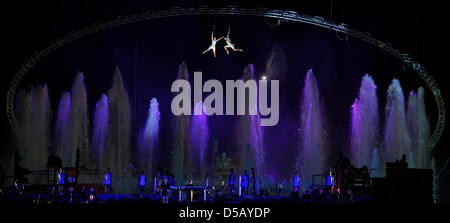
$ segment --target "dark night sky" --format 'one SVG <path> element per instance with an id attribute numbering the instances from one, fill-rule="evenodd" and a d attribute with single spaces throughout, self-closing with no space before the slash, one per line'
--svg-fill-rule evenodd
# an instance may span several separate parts
<path id="1" fill-rule="evenodd" d="M 298 111 L 303 79 L 307 69 L 312 68 L 317 76 L 329 122 L 333 149 L 345 151 L 348 143 L 349 108 L 357 94 L 361 78 L 366 72 L 373 76 L 377 85 L 380 108 L 384 108 L 385 92 L 392 78 L 399 78 L 406 96 L 408 92 L 424 84 L 420 79 L 410 72 L 403 71 L 398 61 L 372 46 L 352 38 L 346 43 L 338 40 L 334 33 L 305 24 L 284 23 L 279 27 L 271 29 L 262 18 L 251 17 L 209 16 L 191 16 L 170 18 L 131 24 L 100 32 L 75 41 L 63 47 L 39 63 L 25 79 L 24 86 L 48 82 L 53 111 L 56 112 L 57 101 L 63 91 L 69 91 L 76 71 L 81 70 L 85 73 L 89 98 L 90 115 L 99 97 L 111 86 L 114 66 L 119 65 L 127 85 L 133 109 L 136 89 L 136 123 L 143 123 L 150 98 L 158 97 L 163 123 L 170 123 L 170 84 L 176 77 L 178 64 L 185 61 L 192 76 L 194 71 L 203 71 L 203 80 L 214 78 L 221 80 L 239 78 L 245 65 L 254 63 L 257 77 L 264 72 L 267 60 L 275 46 L 280 47 L 286 57 L 287 68 L 284 77 L 280 77 L 281 92 L 280 123 L 278 128 L 266 131 L 271 135 L 271 143 L 287 149 L 292 149 L 292 141 L 284 142 L 283 137 L 295 137 L 294 131 L 298 126 Z M 55 3 L 15 1 L 12 5 L 5 7 L 2 16 L 2 53 L 5 57 L 2 74 L 0 103 L 5 107 L 6 93 L 12 74 L 18 70 L 21 63 L 35 51 L 46 47 L 50 41 L 99 21 L 104 22 L 121 15 L 135 14 L 146 10 L 166 9 L 173 6 L 192 7 L 207 5 L 207 1 L 167 1 L 159 3 L 117 1 L 113 4 L 96 1 L 59 1 Z M 444 6 L 424 1 L 405 1 L 393 3 L 389 1 L 375 1 L 363 3 L 346 2 L 333 2 L 332 20 L 345 23 L 358 30 L 370 32 L 379 39 L 391 42 L 395 48 L 405 51 L 422 63 L 437 81 L 445 99 L 449 98 L 445 80 L 443 59 L 435 53 L 441 51 L 446 37 L 439 27 L 444 24 Z M 244 7 L 256 7 L 261 6 L 278 9 L 287 9 L 330 19 L 330 1 L 302 1 L 296 5 L 262 1 L 257 4 L 240 4 L 233 1 L 221 1 L 212 6 L 238 5 Z M 227 57 L 219 46 L 217 59 L 199 53 L 209 46 L 210 31 L 215 22 L 218 35 L 224 35 L 230 22 L 232 27 L 232 39 L 248 52 Z M 3 108 L 0 117 L 3 133 L 0 154 L 4 159 L 14 142 Z M 212 134 L 224 138 L 234 129 L 234 125 L 220 125 L 231 120 L 224 117 L 215 117 L 210 122 Z M 448 155 L 448 134 L 446 130 L 436 148 L 436 155 L 444 160 Z M 436 107 L 430 91 L 426 88 L 428 111 L 434 129 L 436 117 Z M 169 135 L 170 129 L 162 127 L 161 134 Z M 138 77 L 134 87 L 134 72 Z M 230 146 L 225 141 L 221 147 Z"/>

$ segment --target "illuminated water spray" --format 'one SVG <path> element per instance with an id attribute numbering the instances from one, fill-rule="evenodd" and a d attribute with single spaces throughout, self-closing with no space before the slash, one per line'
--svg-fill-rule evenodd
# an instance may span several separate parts
<path id="1" fill-rule="evenodd" d="M 21 143 L 19 147 L 19 151 L 22 158 L 22 165 L 32 171 L 45 170 L 46 160 L 50 152 L 49 149 L 50 142 L 49 138 L 50 108 L 47 85 L 39 85 L 30 91 L 20 90 L 17 100 L 16 112 L 18 119 L 18 136 Z M 45 182 L 45 176 L 34 174 L 27 176 L 29 183 L 36 184 L 41 184 Z"/>
<path id="2" fill-rule="evenodd" d="M 107 146 L 108 127 L 109 117 L 109 110 L 108 99 L 106 94 L 102 94 L 101 98 L 99 100 L 96 105 L 94 116 L 94 126 L 93 128 L 91 149 L 93 168 L 100 171 L 104 171 L 103 163 L 105 146 Z"/>
<path id="3" fill-rule="evenodd" d="M 191 117 L 188 115 L 182 115 L 175 117 L 174 124 L 174 135 L 172 155 L 172 168 L 175 178 L 178 183 L 182 183 L 188 177 L 192 176 L 191 144 L 190 139 L 190 122 Z M 184 62 L 179 65 L 177 79 L 181 80 L 185 80 L 189 81 L 188 69 Z M 189 91 L 191 89 L 186 89 Z"/>
<path id="4" fill-rule="evenodd" d="M 263 129 L 260 124 L 260 117 L 257 108 L 257 103 L 250 105 L 249 100 L 250 97 L 255 97 L 256 92 L 248 92 L 248 96 L 245 100 L 246 104 L 246 110 L 244 115 L 238 117 L 236 141 L 237 150 L 234 158 L 239 162 L 238 164 L 242 174 L 245 170 L 250 171 L 251 168 L 255 168 L 257 175 L 264 175 L 265 168 L 264 167 L 265 159 L 264 155 L 263 138 L 264 134 Z M 254 80 L 254 68 L 252 64 L 250 64 L 244 69 L 242 79 L 244 82 L 248 80 Z M 257 115 L 248 115 L 252 113 Z"/>
<path id="5" fill-rule="evenodd" d="M 84 166 L 89 167 L 91 163 L 90 164 L 89 135 L 89 128 L 88 130 L 89 123 L 87 103 L 87 94 L 84 81 L 84 77 L 83 73 L 79 72 L 75 77 L 71 92 L 71 98 L 70 125 L 70 131 L 71 147 L 70 151 L 76 151 L 78 148 L 80 151 L 80 166 Z M 75 166 L 75 158 L 73 158 L 72 162 L 64 164 L 66 166 Z"/>
<path id="6" fill-rule="evenodd" d="M 397 159 L 401 159 L 402 155 L 407 155 L 407 161 L 410 163 L 409 157 L 411 157 L 410 153 L 412 152 L 411 147 L 411 142 L 408 129 L 407 127 L 405 111 L 405 104 L 404 97 L 400 83 L 397 79 L 393 79 L 388 89 L 387 94 L 387 98 L 385 114 L 386 119 L 385 121 L 384 144 L 384 150 L 387 163 L 388 162 L 393 162 Z"/>
<path id="7" fill-rule="evenodd" d="M 350 157 L 353 165 L 360 167 L 364 165 L 369 166 L 367 167 L 378 169 L 379 161 L 379 156 L 376 147 L 379 145 L 377 140 L 379 123 L 378 114 L 378 100 L 376 92 L 377 88 L 372 78 L 367 74 L 363 77 L 358 97 L 355 101 L 351 108 L 351 150 Z"/>
<path id="8" fill-rule="evenodd" d="M 62 159 L 63 165 L 72 164 L 75 162 L 75 153 L 74 149 L 71 145 L 70 138 L 70 116 L 71 100 L 70 93 L 64 91 L 60 99 L 57 111 L 55 130 L 55 139 L 56 155 Z"/>
<path id="9" fill-rule="evenodd" d="M 417 91 L 417 95 L 414 91 L 411 91 L 408 100 L 408 104 L 407 117 L 408 127 L 411 138 L 411 150 L 414 155 L 410 161 L 414 165 L 411 167 L 420 168 L 432 168 L 431 163 L 431 149 L 429 146 L 430 129 L 429 122 L 427 118 L 425 108 L 424 94 L 424 90 L 421 86 Z"/>
<path id="10" fill-rule="evenodd" d="M 326 155 L 325 132 L 322 108 L 320 101 L 319 89 L 317 85 L 317 81 L 311 69 L 306 74 L 301 105 L 301 122 L 300 129 L 301 135 L 300 156 L 302 175 L 303 181 L 302 179 L 303 186 L 309 186 L 312 182 L 313 175 L 325 173 Z"/>
<path id="11" fill-rule="evenodd" d="M 139 135 L 138 152 L 137 160 L 139 167 L 147 172 L 145 173 L 152 174 L 152 166 L 155 160 L 155 155 L 158 143 L 159 131 L 159 121 L 160 119 L 159 104 L 156 98 L 151 98 L 150 105 L 148 110 L 148 114 L 145 126 L 141 131 Z"/>
<path id="12" fill-rule="evenodd" d="M 108 91 L 108 98 L 110 113 L 109 123 L 108 146 L 104 153 L 105 157 L 104 166 L 111 169 L 113 175 L 119 176 L 131 161 L 130 138 L 131 140 L 131 108 L 126 88 L 120 71 L 118 67 L 116 67 L 112 86 Z M 125 191 L 129 190 L 123 186 L 125 185 L 120 185 L 117 189 Z"/>
<path id="13" fill-rule="evenodd" d="M 193 160 L 197 165 L 194 171 L 194 175 L 202 180 L 204 178 L 207 170 L 207 150 L 209 141 L 209 137 L 208 122 L 206 114 L 205 107 L 201 102 L 196 102 L 194 109 L 194 114 L 202 114 L 200 115 L 192 115 L 191 124 L 191 141 Z"/>

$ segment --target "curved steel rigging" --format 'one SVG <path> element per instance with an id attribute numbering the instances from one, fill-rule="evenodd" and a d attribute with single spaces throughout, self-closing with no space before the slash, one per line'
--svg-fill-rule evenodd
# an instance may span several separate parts
<path id="1" fill-rule="evenodd" d="M 276 10 L 272 10 L 264 8 L 249 9 L 230 6 L 223 8 L 210 8 L 206 7 L 192 8 L 181 8 L 177 7 L 166 10 L 158 11 L 146 11 L 140 14 L 125 16 L 120 16 L 108 22 L 102 23 L 96 23 L 82 30 L 71 32 L 68 36 L 55 40 L 46 48 L 33 54 L 30 58 L 25 61 L 18 72 L 14 74 L 7 95 L 7 115 L 9 123 L 14 133 L 16 133 L 16 118 L 14 112 L 14 100 L 16 91 L 19 84 L 28 71 L 43 58 L 60 47 L 74 40 L 92 33 L 120 25 L 135 22 L 167 17 L 194 15 L 235 15 L 256 16 L 277 19 L 281 21 L 289 21 L 305 23 L 325 28 L 349 35 L 358 38 L 386 51 L 388 53 L 401 60 L 407 68 L 409 68 L 416 72 L 425 82 L 431 91 L 432 91 L 438 107 L 438 121 L 436 126 L 430 139 L 430 152 L 439 140 L 444 128 L 445 120 L 445 111 L 444 102 L 436 82 L 426 71 L 422 65 L 412 59 L 408 54 L 392 48 L 390 43 L 381 41 L 376 39 L 369 33 L 365 33 L 351 29 L 348 25 L 342 23 L 338 24 L 332 22 L 321 17 L 302 14 L 294 11 Z"/>

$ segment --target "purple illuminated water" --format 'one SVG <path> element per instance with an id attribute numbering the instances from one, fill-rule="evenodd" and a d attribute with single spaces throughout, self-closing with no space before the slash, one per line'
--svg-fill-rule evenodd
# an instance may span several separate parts
<path id="1" fill-rule="evenodd" d="M 103 163 L 104 155 L 104 151 L 107 145 L 107 144 L 109 113 L 108 97 L 104 94 L 102 94 L 101 97 L 97 103 L 94 115 L 94 124 L 93 128 L 91 144 L 92 156 L 92 164 L 93 164 L 92 168 L 100 171 L 104 171 Z"/>
<path id="2" fill-rule="evenodd" d="M 63 92 L 58 106 L 56 119 L 55 132 L 55 139 L 56 155 L 62 159 L 63 165 L 73 165 L 75 161 L 75 152 L 72 147 L 70 141 L 70 116 L 71 100 L 70 93 L 67 92 Z"/>
<path id="3" fill-rule="evenodd" d="M 209 136 L 208 123 L 205 107 L 202 102 L 196 102 L 194 109 L 194 114 L 202 114 L 200 115 L 192 115 L 191 126 L 191 136 L 192 158 L 193 162 L 197 164 L 193 171 L 193 173 L 196 178 L 203 179 L 205 176 L 207 169 L 207 151 L 209 143 Z"/>
<path id="4" fill-rule="evenodd" d="M 411 141 L 406 121 L 405 104 L 403 92 L 400 83 L 397 79 L 393 79 L 388 89 L 387 94 L 387 98 L 385 114 L 386 119 L 385 121 L 384 144 L 385 160 L 388 162 L 393 162 L 397 159 L 401 159 L 403 154 L 407 156 L 407 162 L 410 162 L 409 158 L 409 153 L 412 152 L 411 147 Z"/>
<path id="5" fill-rule="evenodd" d="M 131 142 L 131 109 L 127 91 L 119 69 L 116 68 L 111 89 L 100 97 L 93 115 L 92 136 L 89 132 L 89 120 L 85 82 L 83 73 L 77 73 L 70 93 L 63 91 L 58 105 L 56 115 L 54 145 L 49 139 L 50 133 L 49 129 L 51 113 L 47 85 L 39 85 L 28 91 L 23 89 L 18 90 L 15 112 L 17 119 L 17 131 L 20 144 L 18 148 L 23 159 L 23 166 L 32 170 L 44 170 L 46 158 L 53 153 L 62 158 L 64 167 L 75 166 L 75 150 L 80 149 L 80 164 L 92 170 L 104 171 L 105 168 L 110 168 L 114 178 L 115 193 L 135 193 L 134 176 L 135 171 L 144 170 L 147 176 L 151 176 L 157 159 L 160 122 L 159 104 L 156 98 L 151 99 L 145 124 L 137 136 L 136 160 L 133 164 Z M 383 142 L 379 139 L 379 109 L 376 86 L 372 77 L 366 74 L 362 79 L 358 95 L 351 108 L 350 160 L 355 167 L 366 165 L 377 170 L 372 176 L 384 176 L 384 162 L 393 162 L 405 153 L 410 168 L 433 168 L 429 144 L 430 128 L 425 109 L 424 90 L 421 86 L 416 92 L 410 91 L 406 110 L 403 92 L 398 80 L 394 79 L 388 89 L 384 123 Z M 171 127 L 173 132 L 171 155 L 171 171 L 175 174 L 177 183 L 183 185 L 188 178 L 203 179 L 207 175 L 211 177 L 213 166 L 222 165 L 220 175 L 228 174 L 228 168 L 232 166 L 237 174 L 242 174 L 244 170 L 255 168 L 258 176 L 266 175 L 273 181 L 277 180 L 277 174 L 275 170 L 266 169 L 265 155 L 263 142 L 264 130 L 260 125 L 260 115 L 248 115 L 249 111 L 257 111 L 257 104 L 251 106 L 248 99 L 254 95 L 249 94 L 246 98 L 246 115 L 236 117 L 236 126 L 234 141 L 235 150 L 231 160 L 219 164 L 218 142 L 212 138 L 210 143 L 209 120 L 201 103 L 195 103 L 193 114 L 202 109 L 202 115 L 185 115 L 175 116 Z M 305 78 L 301 101 L 300 142 L 298 149 L 299 154 L 297 167 L 301 174 L 303 187 L 312 184 L 312 176 L 325 173 L 328 152 L 324 114 L 317 82 L 312 70 L 308 70 Z M 242 77 L 244 81 L 255 80 L 253 64 L 249 64 L 244 70 Z M 177 79 L 189 80 L 186 63 L 182 63 L 179 67 Z M 269 76 L 277 76 L 276 62 L 267 67 Z M 35 175 L 29 177 L 30 183 L 43 183 L 45 178 Z M 208 152 L 209 144 L 215 145 L 212 153 Z"/>
<path id="6" fill-rule="evenodd" d="M 376 159 L 379 157 L 375 149 L 378 145 L 377 137 L 378 137 L 379 116 L 378 109 L 378 100 L 376 92 L 377 88 L 372 78 L 367 74 L 363 77 L 358 97 L 355 101 L 351 108 L 351 158 L 352 164 L 358 167 L 365 165 L 372 168 L 377 168 L 377 163 L 379 163 Z"/>
<path id="7" fill-rule="evenodd" d="M 154 162 L 155 155 L 158 143 L 159 131 L 159 121 L 160 119 L 159 104 L 156 98 L 152 98 L 149 105 L 148 114 L 145 126 L 141 131 L 139 136 L 138 149 L 137 159 L 139 167 L 147 173 L 152 173 L 152 165 Z"/>
<path id="8" fill-rule="evenodd" d="M 317 85 L 317 81 L 311 69 L 307 73 L 304 82 L 303 94 L 301 104 L 301 123 L 300 127 L 301 139 L 301 144 L 299 153 L 300 155 L 300 168 L 302 171 L 302 187 L 312 184 L 312 176 L 318 174 L 325 174 L 326 155 L 327 153 L 325 139 L 325 132 L 322 107 L 320 103 L 320 98 L 319 89 Z"/>

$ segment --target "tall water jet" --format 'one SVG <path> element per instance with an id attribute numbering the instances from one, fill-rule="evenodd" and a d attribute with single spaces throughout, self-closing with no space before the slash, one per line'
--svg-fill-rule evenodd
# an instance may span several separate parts
<path id="1" fill-rule="evenodd" d="M 300 129 L 301 137 L 300 158 L 302 165 L 301 169 L 303 170 L 302 179 L 303 187 L 308 186 L 313 183 L 312 182 L 313 175 L 325 173 L 325 166 L 327 153 L 325 139 L 325 132 L 322 107 L 320 103 L 320 98 L 319 89 L 317 85 L 317 81 L 311 69 L 306 74 L 301 105 L 301 122 Z"/>
<path id="2" fill-rule="evenodd" d="M 102 94 L 99 100 L 96 105 L 94 116 L 94 121 L 91 144 L 91 149 L 93 169 L 101 171 L 103 170 L 104 151 L 107 145 L 107 144 L 109 113 L 108 99 L 106 94 Z"/>
<path id="3" fill-rule="evenodd" d="M 84 76 L 82 72 L 78 72 L 74 80 L 71 92 L 71 101 L 70 122 L 70 126 L 71 150 L 76 151 L 78 148 L 80 151 L 80 166 L 90 167 L 89 132 L 89 123 L 87 103 L 87 94 L 84 81 Z M 74 166 L 76 162 L 71 162 L 63 165 L 67 166 Z M 75 161 L 75 156 L 72 160 Z"/>
<path id="4" fill-rule="evenodd" d="M 291 173 L 286 170 L 286 166 L 280 166 L 278 160 L 284 160 L 285 163 L 294 164 L 295 156 L 291 155 L 293 147 L 286 145 L 286 141 L 284 137 L 270 137 L 272 136 L 283 135 L 294 130 L 290 128 L 289 129 L 282 123 L 291 123 L 291 111 L 284 113 L 284 115 L 279 117 L 279 121 L 277 125 L 269 128 L 264 128 L 264 143 L 263 141 L 264 148 L 286 147 L 279 150 L 269 149 L 265 150 L 265 157 L 271 157 L 271 159 L 266 159 L 264 165 L 274 167 L 270 170 L 276 174 L 273 174 L 282 178 L 289 177 Z M 272 49 L 270 55 L 266 61 L 266 65 L 263 78 L 266 80 L 277 80 L 281 83 L 286 82 L 287 72 L 287 60 L 286 55 L 281 45 L 277 44 Z M 287 104 L 289 97 L 289 91 L 281 91 L 279 94 L 279 105 Z"/>
<path id="5" fill-rule="evenodd" d="M 109 100 L 109 107 L 110 111 L 109 124 L 108 145 L 104 152 L 105 156 L 103 164 L 105 168 L 110 168 L 113 176 L 120 176 L 123 170 L 131 161 L 130 139 L 131 135 L 131 108 L 127 92 L 122 77 L 122 75 L 118 67 L 116 67 L 112 86 L 108 91 L 107 95 Z M 127 187 L 131 187 L 134 185 L 128 185 L 120 184 L 115 187 L 120 191 L 129 191 Z M 120 183 L 120 177 L 119 182 L 115 180 L 115 183 Z"/>
<path id="6" fill-rule="evenodd" d="M 397 79 L 393 79 L 388 89 L 387 94 L 387 98 L 385 114 L 386 120 L 385 120 L 384 143 L 384 150 L 387 162 L 392 162 L 397 159 L 401 159 L 402 155 L 408 156 L 411 151 L 411 143 L 406 121 L 405 106 L 404 96 L 399 82 Z"/>
<path id="7" fill-rule="evenodd" d="M 66 165 L 75 162 L 75 153 L 74 149 L 71 145 L 70 136 L 70 120 L 71 100 L 70 93 L 67 92 L 63 92 L 58 106 L 57 113 L 55 129 L 55 141 L 56 155 L 62 159 L 63 165 Z"/>
<path id="8" fill-rule="evenodd" d="M 424 90 L 421 86 L 417 92 L 417 94 L 411 91 L 408 99 L 407 119 L 409 131 L 411 138 L 411 148 L 414 159 L 415 168 L 431 168 L 431 153 L 429 145 L 430 129 L 429 122 L 426 115 L 424 97 Z"/>
<path id="9" fill-rule="evenodd" d="M 49 135 L 50 113 L 50 107 L 48 91 L 47 85 L 42 85 L 35 87 L 32 97 L 32 108 L 31 119 L 32 131 L 31 142 L 32 148 L 29 152 L 30 161 L 30 170 L 45 170 L 46 165 L 46 160 L 49 155 Z M 33 183 L 41 184 L 45 183 L 45 178 L 41 175 L 32 175 L 31 178 L 35 178 L 29 183 L 35 182 Z"/>
<path id="10" fill-rule="evenodd" d="M 360 167 L 366 165 L 372 168 L 378 169 L 378 166 L 370 166 L 371 162 L 373 164 L 380 162 L 372 162 L 375 147 L 379 146 L 377 141 L 379 121 L 378 120 L 378 100 L 376 92 L 377 88 L 372 78 L 367 74 L 363 77 L 358 97 L 352 106 L 351 113 L 351 154 L 350 152 L 351 161 L 355 166 Z"/>
<path id="11" fill-rule="evenodd" d="M 32 135 L 31 115 L 32 107 L 32 90 L 28 91 L 24 89 L 19 89 L 17 95 L 15 111 L 15 114 L 17 118 L 17 128 L 16 130 L 19 143 L 18 148 L 19 152 L 22 157 L 22 164 L 25 168 L 29 168 L 29 159 L 32 158 L 29 151 L 33 148 L 31 139 Z"/>
<path id="12" fill-rule="evenodd" d="M 180 116 L 176 116 L 174 122 L 174 135 L 172 155 L 173 158 L 172 163 L 172 169 L 175 176 L 176 182 L 181 183 L 187 177 L 192 177 L 192 168 L 190 140 L 190 116 L 181 114 Z M 186 65 L 183 61 L 179 66 L 177 80 L 184 80 L 189 81 L 188 69 Z M 190 88 L 185 90 L 190 91 Z"/>
<path id="13" fill-rule="evenodd" d="M 22 165 L 32 171 L 37 171 L 45 169 L 46 160 L 50 152 L 49 150 L 50 142 L 49 138 L 50 108 L 47 85 L 38 85 L 31 92 L 23 90 L 20 90 L 18 95 L 17 102 L 16 112 L 18 119 L 18 136 L 20 141 L 19 150 L 22 157 Z M 32 174 L 27 176 L 30 184 L 44 184 L 44 177 L 41 175 L 36 175 Z"/>
<path id="14" fill-rule="evenodd" d="M 159 134 L 159 121 L 160 119 L 159 104 L 156 98 L 152 98 L 149 106 L 147 119 L 144 127 L 141 131 L 139 135 L 138 152 L 137 160 L 140 168 L 144 170 L 148 174 L 152 173 L 153 166 L 156 156 L 158 144 Z"/>
<path id="15" fill-rule="evenodd" d="M 409 167 L 416 168 L 417 154 L 419 152 L 418 147 L 418 143 L 416 142 L 419 130 L 417 125 L 418 123 L 418 113 L 417 108 L 418 104 L 417 103 L 417 95 L 414 91 L 410 91 L 409 98 L 408 96 L 407 110 L 406 115 L 408 128 L 411 138 L 411 155 L 413 152 L 416 157 L 414 157 L 410 155 L 409 163 Z"/>
<path id="16" fill-rule="evenodd" d="M 18 120 L 18 136 L 20 141 L 19 150 L 22 157 L 22 165 L 32 171 L 44 170 L 45 168 L 46 160 L 50 152 L 49 149 L 50 144 L 49 140 L 50 108 L 48 92 L 48 89 L 46 85 L 40 85 L 29 91 L 23 90 L 19 90 L 17 101 L 16 113 Z M 29 183 L 36 184 L 40 184 L 44 183 L 44 177 L 40 175 L 28 175 Z"/>
<path id="17" fill-rule="evenodd" d="M 252 96 L 255 100 L 256 103 L 257 85 L 256 88 L 256 92 L 245 93 L 245 115 L 239 115 L 236 134 L 236 144 L 237 150 L 234 156 L 235 162 L 238 162 L 239 168 L 242 173 L 245 169 L 249 172 L 250 168 L 255 168 L 257 175 L 264 175 L 264 159 L 263 134 L 263 130 L 260 125 L 260 117 L 257 108 L 257 103 L 251 104 L 250 105 L 249 100 Z M 254 68 L 252 64 L 250 64 L 244 68 L 242 79 L 245 82 L 250 81 L 254 81 Z M 249 115 L 251 114 L 257 114 L 255 115 Z"/>
<path id="18" fill-rule="evenodd" d="M 207 168 L 207 150 L 209 141 L 209 137 L 208 122 L 205 109 L 206 109 L 202 102 L 196 102 L 194 109 L 194 114 L 202 114 L 200 115 L 192 115 L 191 126 L 191 134 L 192 158 L 193 162 L 197 164 L 193 172 L 194 176 L 199 177 L 197 178 L 203 179 L 205 176 Z"/>

